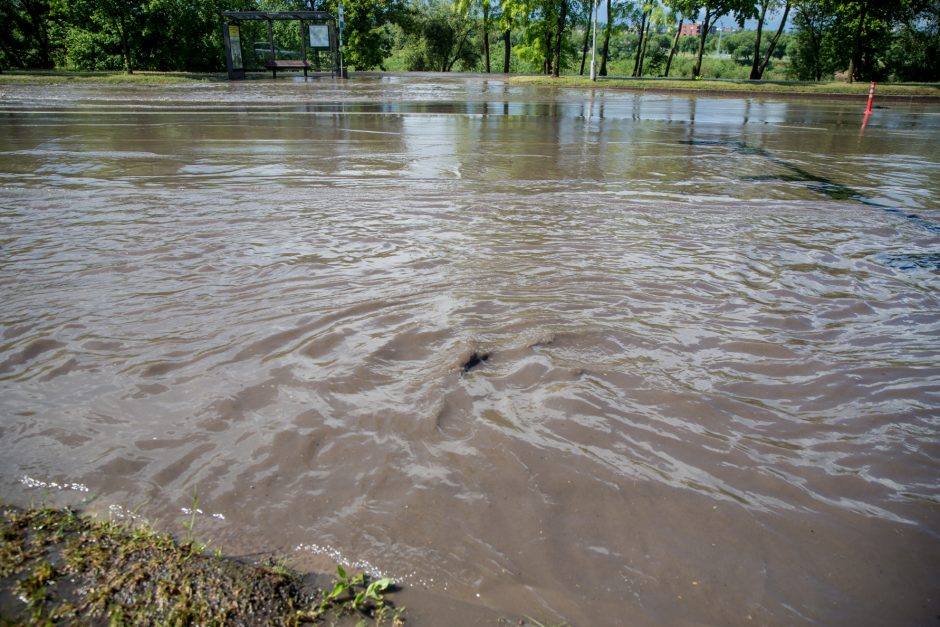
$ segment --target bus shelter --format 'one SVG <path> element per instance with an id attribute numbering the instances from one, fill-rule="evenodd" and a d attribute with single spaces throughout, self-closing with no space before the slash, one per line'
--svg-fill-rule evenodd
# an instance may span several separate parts
<path id="1" fill-rule="evenodd" d="M 258 61 L 277 78 L 277 70 L 302 70 L 306 78 L 309 71 L 335 76 L 340 75 L 341 63 L 335 18 L 330 13 L 319 11 L 224 11 L 222 15 L 222 28 L 227 71 L 229 80 L 245 79 L 246 63 L 242 24 L 249 21 L 263 21 L 267 23 L 267 42 L 250 43 L 251 59 Z M 297 21 L 299 30 L 299 51 L 287 50 L 275 44 L 274 22 Z"/>

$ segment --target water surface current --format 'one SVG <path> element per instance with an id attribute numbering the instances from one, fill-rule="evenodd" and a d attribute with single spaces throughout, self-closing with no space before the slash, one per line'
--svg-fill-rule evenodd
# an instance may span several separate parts
<path id="1" fill-rule="evenodd" d="M 362 78 L 148 87 L 2 86 L 0 105 L 0 497 L 20 504 L 47 497 L 117 516 L 140 516 L 177 532 L 196 491 L 197 532 L 232 555 L 285 554 L 297 568 L 327 570 L 337 561 L 400 579 L 414 624 L 458 625 L 526 616 L 574 625 L 713 624 L 936 624 L 940 601 L 940 106 L 885 102 L 861 129 L 863 102 L 741 99 L 517 87 L 497 79 Z"/>

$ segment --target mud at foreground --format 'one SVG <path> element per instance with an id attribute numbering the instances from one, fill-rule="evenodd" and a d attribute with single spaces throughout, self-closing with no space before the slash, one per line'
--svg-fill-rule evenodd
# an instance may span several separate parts
<path id="1" fill-rule="evenodd" d="M 662 96 L 516 86 L 478 79 L 428 80 L 412 77 L 170 86 L 3 86 L 0 107 L 0 499 L 15 504 L 84 502 L 99 515 L 150 520 L 163 530 L 178 531 L 196 492 L 199 539 L 241 558 L 281 554 L 298 570 L 328 572 L 336 563 L 400 581 L 410 625 L 459 625 L 525 619 L 575 625 L 792 624 L 934 625 L 940 612 L 940 151 L 940 107 L 900 105 L 876 110 L 862 128 L 863 103 Z"/>

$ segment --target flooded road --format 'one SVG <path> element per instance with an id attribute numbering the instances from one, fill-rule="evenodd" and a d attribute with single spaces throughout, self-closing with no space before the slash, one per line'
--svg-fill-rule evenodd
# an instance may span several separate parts
<path id="1" fill-rule="evenodd" d="M 860 130 L 863 103 L 739 99 L 525 88 L 476 79 L 362 78 L 347 82 L 290 80 L 170 87 L 2 86 L 0 101 L 0 499 L 80 502 L 105 515 L 141 517 L 182 533 L 183 509 L 198 497 L 197 535 L 235 555 L 283 554 L 297 568 L 329 570 L 336 561 L 397 578 L 414 625 L 458 625 L 531 616 L 547 624 L 935 624 L 940 607 L 940 105 L 884 104 Z"/>

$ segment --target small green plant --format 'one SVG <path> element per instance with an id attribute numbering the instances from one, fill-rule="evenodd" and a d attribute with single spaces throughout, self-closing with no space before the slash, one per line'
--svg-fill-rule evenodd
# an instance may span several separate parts
<path id="1" fill-rule="evenodd" d="M 50 594 L 47 584 L 54 580 L 55 570 L 48 562 L 43 561 L 38 564 L 30 575 L 17 582 L 15 588 L 17 593 L 26 601 L 34 620 L 38 621 L 43 615 L 43 606 Z"/>
<path id="2" fill-rule="evenodd" d="M 319 611 L 321 615 L 331 609 L 336 609 L 340 611 L 347 609 L 365 614 L 381 620 L 388 617 L 389 609 L 383 594 L 395 584 L 391 578 L 384 578 L 370 582 L 365 572 L 351 577 L 341 565 L 337 565 L 337 580 L 332 590 L 328 593 L 320 604 Z M 399 624 L 403 622 L 401 610 L 394 610 L 393 624 Z"/>
<path id="3" fill-rule="evenodd" d="M 187 529 L 187 535 L 186 542 L 192 545 L 194 538 L 194 530 L 198 508 L 198 499 L 197 490 L 194 486 L 192 505 L 190 513 L 190 518 L 182 523 L 185 529 Z"/>
<path id="4" fill-rule="evenodd" d="M 263 565 L 268 571 L 277 575 L 285 577 L 291 577 L 295 575 L 289 566 L 281 560 L 269 559 Z"/>

